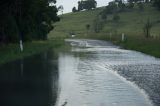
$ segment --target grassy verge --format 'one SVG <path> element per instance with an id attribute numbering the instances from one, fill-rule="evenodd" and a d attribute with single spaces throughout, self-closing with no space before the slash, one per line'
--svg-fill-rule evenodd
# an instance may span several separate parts
<path id="1" fill-rule="evenodd" d="M 62 45 L 63 41 L 64 40 L 50 40 L 46 41 L 36 41 L 24 43 L 24 51 L 22 52 L 20 51 L 19 44 L 15 44 L 3 45 L 0 47 L 0 64 L 3 64 L 8 62 L 13 61 L 17 59 L 18 59 L 29 56 L 43 52 L 55 47 L 57 48 L 58 46 Z"/>
<path id="2" fill-rule="evenodd" d="M 113 35 L 111 36 L 107 34 L 95 34 L 97 35 L 92 35 L 85 37 L 84 36 L 80 38 L 93 39 L 97 39 L 101 40 L 112 41 L 114 44 L 119 45 L 123 48 L 126 49 L 139 51 L 143 53 L 147 54 L 160 58 L 160 40 L 159 36 L 158 38 L 146 38 L 143 36 L 125 36 L 125 40 L 123 42 L 121 36 L 122 35 Z"/>
<path id="3" fill-rule="evenodd" d="M 133 37 L 128 37 L 126 41 L 122 42 L 118 42 L 118 44 L 119 44 L 126 49 L 129 49 L 139 51 L 153 56 L 158 57 L 160 58 L 160 46 L 159 48 L 160 44 L 160 39 L 158 39 L 150 38 L 150 39 L 142 37 L 141 38 L 135 37 L 131 36 Z"/>

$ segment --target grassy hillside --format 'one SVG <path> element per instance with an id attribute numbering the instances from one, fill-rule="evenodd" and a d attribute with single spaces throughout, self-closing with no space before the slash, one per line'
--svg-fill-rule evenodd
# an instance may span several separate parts
<path id="1" fill-rule="evenodd" d="M 120 17 L 120 19 L 118 23 L 114 23 L 110 20 L 112 20 L 112 16 L 109 16 L 108 19 L 109 21 L 103 31 L 105 32 L 106 31 L 117 30 L 117 33 L 122 34 L 120 33 L 125 33 L 127 35 L 142 36 L 143 34 L 143 28 L 148 19 L 154 24 L 151 30 L 151 35 L 155 36 L 159 36 L 160 34 L 160 17 L 159 19 L 160 15 L 160 11 L 157 11 L 157 9 L 153 7 L 149 4 L 145 5 L 144 6 L 144 10 L 142 11 L 137 8 L 139 7 L 136 7 L 131 11 L 119 13 Z"/>
<path id="2" fill-rule="evenodd" d="M 104 27 L 100 32 L 101 33 L 95 33 L 93 29 L 93 25 L 95 18 L 104 8 L 99 8 L 95 10 L 86 11 L 74 13 L 65 14 L 61 16 L 61 21 L 55 24 L 55 30 L 54 30 L 49 34 L 49 38 L 51 39 L 57 37 L 68 37 L 70 32 L 75 32 L 78 38 L 92 38 L 97 39 L 110 40 L 117 44 L 118 44 L 124 47 L 124 48 L 136 50 L 159 57 L 160 57 L 160 17 L 160 11 L 159 11 L 155 8 L 150 5 L 152 4 L 145 4 L 144 6 L 144 10 L 140 10 L 137 5 L 132 10 L 118 13 L 119 17 L 120 15 L 120 19 L 117 23 L 112 20 L 113 19 L 113 15 L 111 15 L 107 16 L 107 20 Z M 148 19 L 150 20 L 150 21 L 153 25 L 151 29 L 151 34 L 152 38 L 145 38 L 144 35 L 144 26 Z M 121 41 L 121 37 L 122 33 L 124 33 L 126 38 L 124 42 Z M 86 25 L 88 24 L 92 25 L 91 26 L 88 34 L 87 32 Z"/>
<path id="3" fill-rule="evenodd" d="M 86 34 L 86 25 L 88 24 L 92 24 L 94 19 L 99 13 L 101 10 L 102 12 L 102 8 L 99 9 L 87 11 L 85 11 L 73 13 L 63 14 L 65 15 L 59 16 L 61 17 L 61 21 L 55 24 L 55 29 L 49 33 L 49 39 L 51 39 L 57 37 L 63 37 L 61 38 L 68 37 L 70 33 L 70 32 L 74 32 L 77 35 L 84 35 L 85 32 Z"/>

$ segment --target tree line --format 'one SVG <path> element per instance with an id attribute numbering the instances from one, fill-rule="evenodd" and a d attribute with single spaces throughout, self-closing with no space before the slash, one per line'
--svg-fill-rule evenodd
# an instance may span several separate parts
<path id="1" fill-rule="evenodd" d="M 72 10 L 72 12 L 77 12 L 85 9 L 86 10 L 90 10 L 97 7 L 97 2 L 94 0 L 80 0 L 82 1 L 78 1 L 78 9 L 75 8 L 77 7 L 73 7 Z"/>
<path id="2" fill-rule="evenodd" d="M 36 39 L 43 39 L 41 40 L 47 39 L 47 35 L 49 32 L 49 31 L 53 29 L 52 23 L 53 23 L 60 20 L 58 16 L 57 15 L 57 10 L 56 6 L 50 4 L 54 4 L 57 2 L 54 0 L 0 0 L 0 43 L 3 43 L 16 42 L 20 39 L 23 39 L 21 40 L 26 41 Z"/>

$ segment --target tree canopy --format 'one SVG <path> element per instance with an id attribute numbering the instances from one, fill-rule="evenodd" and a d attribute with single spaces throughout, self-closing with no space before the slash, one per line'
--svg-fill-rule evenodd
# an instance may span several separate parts
<path id="1" fill-rule="evenodd" d="M 89 10 L 93 8 L 96 8 L 97 4 L 98 3 L 94 0 L 82 0 L 78 2 L 78 9 L 79 11 L 84 10 L 84 9 Z"/>
<path id="2" fill-rule="evenodd" d="M 139 2 L 144 2 L 145 0 L 126 0 L 130 3 L 136 2 L 134 3 Z M 146 0 L 147 1 L 149 0 Z"/>
<path id="3" fill-rule="evenodd" d="M 160 9 L 160 0 L 153 0 L 153 2 L 154 6 L 158 7 L 159 11 Z"/>
<path id="4" fill-rule="evenodd" d="M 0 0 L 0 16 L 1 14 L 0 21 L 0 43 L 3 42 L 5 43 L 10 42 L 16 42 L 20 39 L 26 40 L 39 39 L 46 39 L 47 37 L 47 33 L 51 30 L 53 29 L 52 23 L 58 21 L 59 21 L 59 17 L 57 15 L 57 9 L 55 5 L 50 6 L 50 3 L 56 3 L 56 1 L 54 0 Z"/>
<path id="5" fill-rule="evenodd" d="M 77 12 L 77 11 L 76 7 L 73 7 L 72 10 L 72 12 Z"/>

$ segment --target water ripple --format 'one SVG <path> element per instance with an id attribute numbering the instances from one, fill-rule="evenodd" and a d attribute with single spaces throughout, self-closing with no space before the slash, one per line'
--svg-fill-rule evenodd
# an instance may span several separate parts
<path id="1" fill-rule="evenodd" d="M 60 93 L 60 100 L 58 106 L 66 99 L 68 100 L 68 106 L 153 106 L 151 105 L 160 106 L 160 83 L 159 85 L 160 79 L 160 60 L 154 57 L 143 54 L 139 52 L 120 49 L 119 47 L 114 46 L 110 43 L 107 43 L 103 41 L 89 40 L 69 40 L 67 41 L 75 44 L 70 53 L 71 55 L 65 54 L 61 54 L 59 61 L 60 66 L 67 67 L 64 69 L 60 69 L 61 74 L 60 75 L 60 84 L 63 89 Z M 89 48 L 75 47 L 80 45 L 83 46 L 91 47 Z"/>

